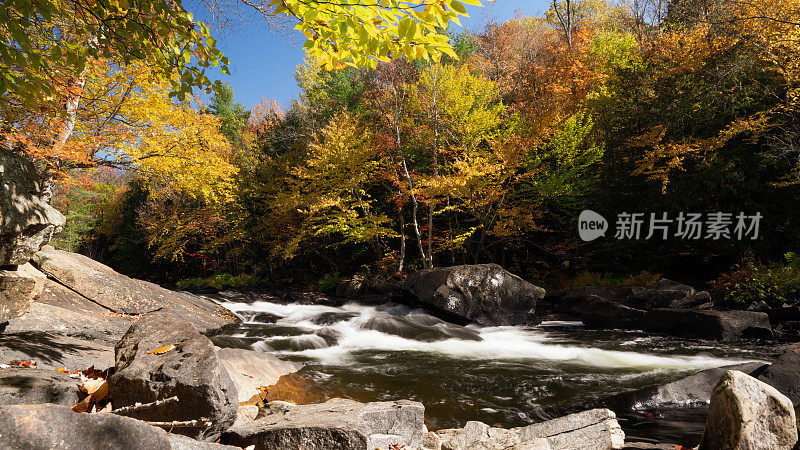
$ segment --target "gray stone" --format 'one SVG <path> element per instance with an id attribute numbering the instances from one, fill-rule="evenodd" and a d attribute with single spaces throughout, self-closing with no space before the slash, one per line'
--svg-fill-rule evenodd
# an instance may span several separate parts
<path id="1" fill-rule="evenodd" d="M 333 399 L 324 403 L 304 405 L 270 411 L 265 417 L 252 422 L 235 426 L 222 434 L 221 442 L 225 444 L 246 447 L 253 445 L 256 450 L 267 450 L 296 449 L 301 447 L 305 450 L 344 448 L 356 450 L 365 449 L 387 448 L 392 444 L 404 445 L 408 448 L 420 448 L 425 434 L 423 404 L 406 400 L 386 402 L 361 403 L 344 399 Z"/>
<path id="2" fill-rule="evenodd" d="M 746 337 L 772 337 L 772 332 L 768 315 L 762 312 L 746 311 L 703 311 L 672 309 L 664 308 L 662 309 L 653 309 L 646 314 L 643 325 L 644 331 L 665 334 L 682 337 L 721 340 L 731 340 Z"/>
<path id="3" fill-rule="evenodd" d="M 410 302 L 421 305 L 448 320 L 460 323 L 474 322 L 483 325 L 514 325 L 539 323 L 535 315 L 536 302 L 544 297 L 545 290 L 508 272 L 497 264 L 481 264 L 434 268 L 418 271 L 408 276 L 402 286 Z"/>
<path id="4" fill-rule="evenodd" d="M 750 374 L 763 369 L 766 365 L 759 362 L 751 362 L 703 370 L 693 374 L 668 383 L 646 387 L 632 391 L 621 393 L 605 399 L 596 403 L 623 409 L 648 409 L 668 405 L 682 406 L 706 404 L 710 403 L 711 395 L 720 378 L 729 370 L 738 370 Z"/>
<path id="5" fill-rule="evenodd" d="M 546 439 L 552 448 L 560 450 L 568 450 L 593 449 L 597 450 L 614 449 L 621 449 L 624 445 L 624 434 L 617 421 L 614 412 L 607 409 L 595 409 L 569 415 L 544 422 L 513 429 L 520 437 L 520 442 L 529 442 L 540 437 Z"/>
<path id="6" fill-rule="evenodd" d="M 700 450 L 743 450 L 792 449 L 798 441 L 798 433 L 794 408 L 790 400 L 774 388 L 748 375 L 738 371 L 727 371 L 714 390 L 709 407 L 708 416 L 700 446 Z"/>
<path id="7" fill-rule="evenodd" d="M 71 406 L 78 402 L 80 382 L 65 374 L 50 370 L 35 368 L 12 367 L 8 368 L 0 368 L 0 405 L 19 404 L 40 404 L 47 403 Z"/>
<path id="8" fill-rule="evenodd" d="M 0 183 L 3 189 L 0 195 L 0 266 L 25 264 L 41 247 L 49 242 L 53 234 L 66 224 L 64 216 L 49 204 L 44 193 L 41 175 L 30 161 L 16 153 L 6 150 L 0 150 Z"/>
<path id="9" fill-rule="evenodd" d="M 175 396 L 179 399 L 178 404 L 169 404 L 156 408 L 149 408 L 130 415 L 135 418 L 153 421 L 195 420 L 203 417 L 211 420 L 212 426 L 206 430 L 186 428 L 175 432 L 211 441 L 235 422 L 238 405 L 238 395 L 234 384 L 218 357 L 213 343 L 206 337 L 199 334 L 193 325 L 158 315 L 147 315 L 131 327 L 115 347 L 116 371 L 109 379 L 110 394 L 116 408 L 133 405 L 137 402 L 146 403 Z M 151 352 L 171 345 L 176 347 L 160 354 Z"/>
<path id="10" fill-rule="evenodd" d="M 580 318 L 587 328 L 606 329 L 641 329 L 643 320 L 645 316 L 646 311 L 629 307 L 620 303 L 597 297 L 586 303 Z"/>
<path id="11" fill-rule="evenodd" d="M 296 372 L 303 366 L 299 363 L 282 360 L 268 353 L 260 353 L 250 350 L 234 348 L 221 348 L 216 354 L 237 388 L 239 402 L 245 402 L 259 394 L 259 387 L 267 387 L 276 384 L 281 376 Z"/>
<path id="12" fill-rule="evenodd" d="M 6 269 L 0 270 L 0 323 L 5 322 L 23 315 L 29 310 L 34 300 L 43 290 L 46 276 L 31 266 L 28 262 L 13 269 Z"/>
<path id="13" fill-rule="evenodd" d="M 795 344 L 761 372 L 756 378 L 772 386 L 785 395 L 796 405 L 800 406 L 800 344 Z"/>
<path id="14" fill-rule="evenodd" d="M 73 412 L 66 406 L 43 404 L 41 405 L 12 405 L 0 406 L 0 448 L 11 449 L 103 450 L 108 449 L 221 450 L 234 448 L 215 444 L 204 443 L 174 436 L 161 429 L 149 425 L 142 421 L 107 413 L 90 414 Z"/>
<path id="15" fill-rule="evenodd" d="M 72 370 L 86 369 L 91 366 L 103 369 L 114 365 L 114 348 L 108 344 L 92 340 L 63 335 L 55 332 L 35 331 L 13 332 L 0 333 L 0 361 L 21 360 L 33 360 L 38 363 L 39 368 L 56 370 L 63 367 Z M 34 308 L 39 304 L 35 303 Z"/>

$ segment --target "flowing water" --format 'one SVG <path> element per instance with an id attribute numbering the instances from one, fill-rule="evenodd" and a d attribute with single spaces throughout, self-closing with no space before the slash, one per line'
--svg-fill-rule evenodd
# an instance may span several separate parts
<path id="1" fill-rule="evenodd" d="M 261 302 L 247 303 L 224 302 L 224 306 L 244 317 L 246 322 L 214 337 L 216 345 L 247 347 L 307 364 L 300 374 L 312 379 L 332 396 L 346 396 L 363 402 L 409 398 L 422 402 L 426 408 L 426 420 L 430 429 L 462 426 L 469 419 L 505 427 L 522 426 L 620 392 L 680 378 L 698 370 L 749 361 L 770 361 L 776 354 L 770 347 L 753 345 L 728 346 L 718 343 L 651 336 L 638 332 L 594 331 L 584 329 L 579 322 L 547 322 L 535 327 L 464 327 L 444 322 L 420 310 L 389 304 L 375 307 L 349 304 L 339 307 Z M 617 411 L 622 427 L 630 438 L 695 445 L 699 439 L 705 419 L 704 406 L 647 411 Z"/>

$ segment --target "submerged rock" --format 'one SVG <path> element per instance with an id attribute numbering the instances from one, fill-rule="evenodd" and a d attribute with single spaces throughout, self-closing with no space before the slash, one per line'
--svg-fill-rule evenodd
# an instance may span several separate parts
<path id="1" fill-rule="evenodd" d="M 53 234 L 65 225 L 65 217 L 48 203 L 41 177 L 33 163 L 16 153 L 6 150 L 0 150 L 0 183 L 3 189 L 0 193 L 0 266 L 26 264 L 41 247 L 49 242 Z"/>
<path id="2" fill-rule="evenodd" d="M 745 337 L 752 338 L 772 338 L 772 331 L 767 313 L 748 311 L 702 311 L 671 309 L 665 308 L 663 309 L 653 309 L 646 314 L 643 326 L 644 331 L 682 337 L 721 340 L 731 340 Z"/>
<path id="3" fill-rule="evenodd" d="M 700 450 L 757 450 L 761 449 L 788 450 L 792 449 L 798 441 L 798 432 L 794 408 L 790 400 L 774 388 L 739 371 L 727 371 L 714 390 L 709 408 L 708 417 L 700 446 Z"/>
<path id="4" fill-rule="evenodd" d="M 393 445 L 412 449 L 421 447 L 425 428 L 423 422 L 425 409 L 421 403 L 405 400 L 386 402 L 361 403 L 344 399 L 333 399 L 323 403 L 280 408 L 255 421 L 235 426 L 224 433 L 221 438 L 222 443 L 244 447 L 254 446 L 254 450 L 294 450 L 301 447 L 305 450 L 340 449 L 365 450 L 386 449 Z"/>
<path id="5" fill-rule="evenodd" d="M 171 435 L 163 430 L 134 419 L 105 413 L 91 414 L 72 412 L 69 407 L 49 404 L 41 405 L 14 405 L 0 406 L 0 448 L 15 449 L 51 449 L 74 450 L 97 449 L 137 449 L 212 450 L 235 449 L 232 447 L 195 441 L 182 436 Z"/>
<path id="6" fill-rule="evenodd" d="M 47 403 L 71 406 L 79 401 L 79 381 L 57 371 L 35 368 L 11 367 L 9 368 L 0 368 L 0 404 L 4 405 L 13 404 L 42 404 Z"/>
<path id="7" fill-rule="evenodd" d="M 146 403 L 175 396 L 179 399 L 177 404 L 167 404 L 161 407 L 150 408 L 131 414 L 134 418 L 156 421 L 181 421 L 205 418 L 211 420 L 212 426 L 207 429 L 182 429 L 175 432 L 198 438 L 213 439 L 235 422 L 239 401 L 236 387 L 224 367 L 211 341 L 197 332 L 193 325 L 156 315 L 149 315 L 134 324 L 116 346 L 116 371 L 109 379 L 109 393 L 115 407 L 131 406 L 137 402 Z"/>
<path id="8" fill-rule="evenodd" d="M 0 270 L 0 323 L 2 323 L 21 316 L 29 310 L 34 300 L 43 290 L 46 277 L 27 262 L 17 267 L 4 269 Z"/>
<path id="9" fill-rule="evenodd" d="M 538 323 L 535 314 L 536 302 L 544 297 L 545 290 L 530 283 L 494 264 L 480 264 L 445 267 L 422 270 L 409 275 L 401 287 L 412 302 L 417 303 L 448 320 L 461 323 L 472 322 L 487 326 L 506 325 L 524 325 Z"/>

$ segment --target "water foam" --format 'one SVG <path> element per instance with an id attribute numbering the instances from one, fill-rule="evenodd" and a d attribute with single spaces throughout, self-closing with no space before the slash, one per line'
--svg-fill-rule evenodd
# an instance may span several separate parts
<path id="1" fill-rule="evenodd" d="M 279 304 L 264 302 L 255 302 L 250 304 L 226 302 L 225 306 L 238 313 L 266 312 L 281 317 L 275 324 L 297 327 L 310 332 L 321 330 L 338 337 L 333 345 L 323 347 L 320 339 L 304 337 L 320 347 L 301 350 L 283 350 L 276 353 L 316 359 L 322 364 L 333 365 L 346 365 L 353 353 L 366 350 L 379 351 L 405 351 L 433 353 L 454 358 L 482 360 L 552 361 L 604 368 L 626 368 L 640 370 L 686 370 L 716 367 L 743 362 L 742 360 L 724 359 L 706 355 L 664 355 L 618 350 L 611 350 L 560 343 L 547 329 L 549 324 L 533 329 L 511 326 L 478 328 L 471 327 L 481 339 L 476 340 L 453 338 L 431 341 L 425 341 L 365 328 L 365 324 L 374 319 L 389 320 L 394 316 L 425 315 L 422 310 L 412 310 L 404 306 L 376 307 L 348 304 L 339 308 L 319 305 Z M 349 312 L 357 315 L 326 325 L 316 324 L 313 319 L 321 313 Z M 432 323 L 427 328 L 446 332 L 456 326 L 428 316 L 413 323 Z"/>

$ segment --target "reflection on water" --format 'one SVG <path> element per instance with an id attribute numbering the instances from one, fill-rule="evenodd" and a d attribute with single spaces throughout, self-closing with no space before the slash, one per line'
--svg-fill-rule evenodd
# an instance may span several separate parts
<path id="1" fill-rule="evenodd" d="M 247 322 L 212 338 L 220 346 L 246 347 L 307 363 L 303 372 L 333 395 L 346 396 L 362 401 L 412 398 L 426 405 L 426 419 L 431 429 L 461 426 L 469 419 L 507 427 L 524 425 L 619 392 L 675 379 L 701 369 L 748 361 L 769 359 L 773 356 L 762 347 L 750 346 L 727 347 L 721 344 L 650 336 L 636 332 L 585 331 L 578 322 L 546 322 L 537 327 L 463 327 L 445 322 L 421 311 L 395 305 L 372 307 L 350 304 L 339 307 L 259 302 L 249 304 L 228 302 L 225 306 L 243 316 Z M 692 445 L 699 437 L 705 417 L 703 407 L 649 412 L 618 412 L 623 429 L 632 437 L 669 440 Z"/>

